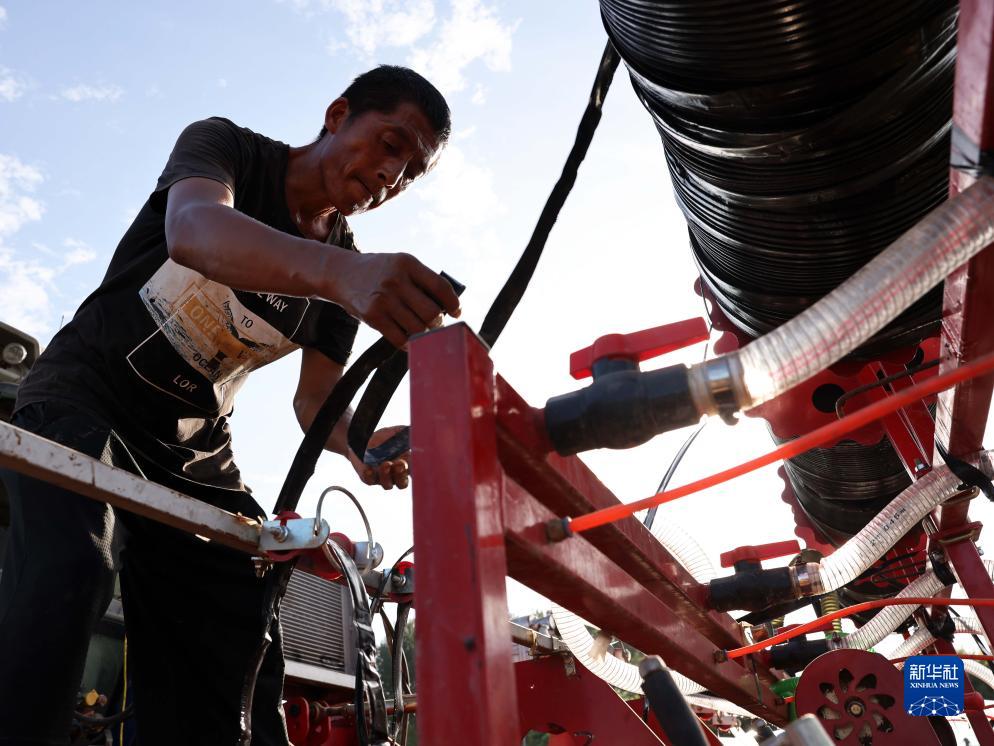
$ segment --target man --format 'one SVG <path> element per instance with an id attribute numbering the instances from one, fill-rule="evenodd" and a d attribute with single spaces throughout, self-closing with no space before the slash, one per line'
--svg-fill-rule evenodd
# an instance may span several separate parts
<path id="1" fill-rule="evenodd" d="M 432 167 L 450 132 L 450 111 L 439 91 L 412 70 L 383 66 L 360 76 L 328 107 L 319 140 L 296 149 L 215 118 L 192 124 L 181 134 L 154 190 L 117 248 L 103 282 L 53 340 L 19 390 L 14 424 L 228 510 L 259 518 L 264 513 L 245 487 L 232 457 L 228 420 L 235 393 L 249 372 L 302 346 L 300 378 L 292 405 L 304 430 L 341 375 L 355 336 L 358 318 L 401 347 L 411 335 L 441 322 L 441 313 L 459 314 L 458 300 L 448 283 L 408 254 L 358 254 L 344 217 L 381 206 Z M 141 744 L 236 744 L 240 694 L 249 660 L 262 638 L 262 585 L 246 556 L 12 472 L 3 472 L 12 510 L 11 535 L 0 585 L 0 744 L 65 744 L 90 633 L 109 602 L 115 570 L 119 567 Z M 258 680 L 252 716 L 254 745 L 287 744 L 281 706 L 282 662 L 278 628 L 272 629 L 273 641 Z M 375 474 L 346 446 L 347 417 L 326 444 L 328 449 L 347 456 L 366 483 L 404 487 L 408 479 L 406 461 L 386 462 Z"/>

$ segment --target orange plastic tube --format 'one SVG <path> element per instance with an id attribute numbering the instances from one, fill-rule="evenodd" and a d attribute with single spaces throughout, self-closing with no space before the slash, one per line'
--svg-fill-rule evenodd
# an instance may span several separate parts
<path id="1" fill-rule="evenodd" d="M 908 405 L 917 400 L 951 387 L 959 383 L 994 371 L 994 353 L 989 353 L 968 364 L 963 365 L 872 404 L 787 443 L 761 456 L 704 478 L 632 503 L 611 506 L 571 519 L 567 519 L 569 533 L 580 533 L 628 517 L 639 511 L 687 496 L 782 460 L 794 457 L 820 445 L 833 441 L 846 434 Z"/>
<path id="2" fill-rule="evenodd" d="M 994 607 L 994 598 L 980 599 L 925 597 L 908 597 L 902 598 L 882 599 L 855 604 L 823 616 L 810 622 L 799 625 L 786 632 L 774 636 L 757 643 L 727 651 L 726 655 L 728 659 L 735 659 L 757 652 L 815 630 L 826 623 L 862 612 L 895 605 L 909 605 Z"/>

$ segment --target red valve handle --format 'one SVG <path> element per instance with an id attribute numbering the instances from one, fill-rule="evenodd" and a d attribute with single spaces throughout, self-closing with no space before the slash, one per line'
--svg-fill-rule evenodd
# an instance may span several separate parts
<path id="1" fill-rule="evenodd" d="M 610 334 L 600 337 L 590 346 L 572 353 L 570 357 L 570 373 L 577 380 L 592 376 L 592 368 L 595 361 L 605 358 L 615 358 L 628 359 L 637 363 L 706 340 L 708 336 L 708 327 L 703 318 L 694 318 L 628 334 Z"/>
<path id="2" fill-rule="evenodd" d="M 785 541 L 761 545 L 740 547 L 720 555 L 720 563 L 723 568 L 732 567 L 739 561 L 751 561 L 758 562 L 799 553 L 801 545 L 795 540 Z"/>

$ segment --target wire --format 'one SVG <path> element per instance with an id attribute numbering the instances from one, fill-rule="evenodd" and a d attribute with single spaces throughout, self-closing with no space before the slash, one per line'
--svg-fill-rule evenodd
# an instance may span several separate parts
<path id="1" fill-rule="evenodd" d="M 364 569 L 371 569 L 374 542 L 370 523 L 366 514 L 360 503 L 353 493 L 341 486 L 333 485 L 325 489 L 320 495 L 314 520 L 314 535 L 318 535 L 320 528 L 323 503 L 326 496 L 329 492 L 337 491 L 347 496 L 355 506 L 359 513 L 365 529 L 367 540 L 367 555 Z"/>
<path id="2" fill-rule="evenodd" d="M 875 388 L 886 386 L 891 383 L 904 377 L 911 376 L 917 373 L 936 367 L 940 364 L 940 359 L 935 359 L 916 366 L 909 367 L 905 370 L 883 377 L 872 383 L 857 387 L 843 394 L 836 400 L 835 409 L 838 418 L 842 419 L 845 415 L 844 408 L 845 403 L 854 397 L 860 394 Z"/>
<path id="3" fill-rule="evenodd" d="M 656 489 L 656 494 L 663 492 L 669 484 L 684 456 L 703 429 L 709 420 L 705 419 L 688 437 L 677 452 L 674 457 Z M 646 528 L 651 530 L 659 506 L 653 506 L 647 513 L 644 519 L 644 524 Z M 706 361 L 713 325 L 709 315 L 708 332 L 708 339 L 705 345 L 702 361 Z M 707 305 L 705 300 L 705 311 L 707 314 Z"/>
<path id="4" fill-rule="evenodd" d="M 799 625 L 786 632 L 781 633 L 754 644 L 726 651 L 726 658 L 733 659 L 743 657 L 818 629 L 829 622 L 864 612 L 895 605 L 930 606 L 948 606 L 959 605 L 979 607 L 994 607 L 994 598 L 978 599 L 926 597 L 907 597 L 875 600 L 855 604 Z"/>
<path id="5" fill-rule="evenodd" d="M 778 447 L 764 455 L 666 492 L 630 503 L 615 505 L 567 520 L 568 533 L 578 533 L 626 518 L 639 511 L 663 504 L 725 482 L 781 460 L 792 458 L 813 448 L 835 440 L 845 434 L 861 427 L 926 396 L 939 392 L 956 384 L 994 371 L 994 353 L 989 353 L 970 363 L 960 366 L 870 405 Z"/>

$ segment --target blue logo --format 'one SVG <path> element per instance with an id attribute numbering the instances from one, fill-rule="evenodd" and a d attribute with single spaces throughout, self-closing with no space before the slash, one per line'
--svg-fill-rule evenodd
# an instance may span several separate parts
<path id="1" fill-rule="evenodd" d="M 954 656 L 914 656 L 907 659 L 904 665 L 904 709 L 911 716 L 949 716 L 961 714 L 964 710 L 964 686 L 965 677 L 963 660 Z"/>

